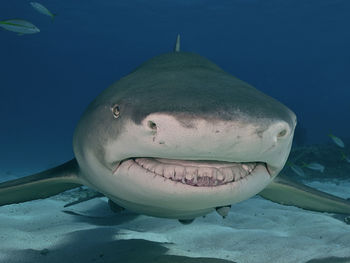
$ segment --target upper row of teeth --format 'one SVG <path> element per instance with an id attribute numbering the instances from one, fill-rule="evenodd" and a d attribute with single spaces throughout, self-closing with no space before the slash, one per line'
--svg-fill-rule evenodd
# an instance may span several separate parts
<path id="1" fill-rule="evenodd" d="M 253 171 L 256 166 L 256 163 L 236 163 L 231 166 L 218 168 L 214 167 L 208 167 L 202 166 L 198 167 L 194 166 L 184 166 L 177 164 L 165 164 L 157 161 L 153 159 L 145 158 L 138 158 L 134 161 L 147 170 L 164 177 L 170 179 L 177 181 L 181 181 L 186 184 L 189 180 L 193 184 L 197 184 L 198 181 L 202 182 L 204 180 L 210 181 L 214 185 L 227 183 L 240 180 L 242 178 L 248 175 Z"/>

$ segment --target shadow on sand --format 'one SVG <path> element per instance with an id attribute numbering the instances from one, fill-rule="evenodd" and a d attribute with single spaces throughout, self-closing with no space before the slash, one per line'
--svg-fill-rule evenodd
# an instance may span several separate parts
<path id="1" fill-rule="evenodd" d="M 70 232 L 61 237 L 60 245 L 50 246 L 50 239 L 48 237 L 47 246 L 39 250 L 31 249 L 15 250 L 9 251 L 5 257 L 3 262 L 12 263 L 25 263 L 33 262 L 40 263 L 44 262 L 57 263 L 89 262 L 104 263 L 104 262 L 113 263 L 121 262 L 126 263 L 140 262 L 145 263 L 230 263 L 234 261 L 212 258 L 193 258 L 184 256 L 166 255 L 169 250 L 165 245 L 172 245 L 168 243 L 156 242 L 144 239 L 137 238 L 133 239 L 127 237 L 123 240 L 124 230 L 128 230 L 126 226 L 120 227 L 119 225 L 127 223 L 137 218 L 138 215 L 126 211 L 119 214 L 116 214 L 110 211 L 106 202 L 98 201 L 89 204 L 73 208 L 64 212 L 74 216 L 74 221 L 69 224 L 79 223 L 81 229 L 81 222 L 86 223 L 89 228 Z"/>
<path id="2" fill-rule="evenodd" d="M 14 263 L 34 262 L 69 263 L 84 262 L 117 263 L 121 262 L 130 263 L 180 263 L 231 263 L 234 261 L 212 258 L 193 258 L 184 256 L 166 255 L 168 249 L 160 243 L 144 240 L 137 239 L 125 240 L 112 240 L 112 237 L 116 234 L 114 230 L 109 228 L 97 228 L 92 230 L 82 230 L 71 233 L 61 245 L 53 248 L 41 250 L 35 250 L 31 249 L 12 251 L 10 256 L 3 262 Z"/>

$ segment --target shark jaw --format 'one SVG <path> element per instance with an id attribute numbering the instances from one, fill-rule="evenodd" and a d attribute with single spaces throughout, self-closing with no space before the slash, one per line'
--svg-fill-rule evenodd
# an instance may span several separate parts
<path id="1" fill-rule="evenodd" d="M 113 201 L 122 206 L 133 211 L 151 216 L 181 219 L 189 219 L 204 215 L 212 211 L 217 207 L 225 206 L 245 200 L 253 196 L 264 188 L 269 184 L 276 173 L 270 174 L 267 164 L 262 162 L 246 162 L 242 163 L 238 162 L 193 160 L 188 160 L 139 157 L 141 158 L 129 158 L 120 162 L 117 166 L 113 173 L 116 188 L 114 192 L 119 194 L 109 196 Z M 122 196 L 128 196 L 127 200 L 119 198 Z"/>
<path id="2" fill-rule="evenodd" d="M 213 187 L 232 183 L 236 183 L 248 176 L 254 176 L 254 174 L 257 170 L 261 171 L 265 169 L 271 177 L 267 164 L 262 162 L 229 162 L 225 161 L 183 160 L 175 159 L 153 158 L 143 158 L 130 158 L 120 163 L 114 170 L 114 174 L 116 174 L 117 170 L 121 163 L 126 162 L 129 168 L 132 166 L 136 165 L 143 168 L 145 175 L 158 176 L 163 178 L 165 182 L 176 182 L 195 187 Z"/>

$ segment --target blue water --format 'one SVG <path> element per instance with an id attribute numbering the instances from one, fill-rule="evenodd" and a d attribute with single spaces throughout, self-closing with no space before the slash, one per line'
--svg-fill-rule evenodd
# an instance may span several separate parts
<path id="1" fill-rule="evenodd" d="M 327 135 L 330 131 L 343 139 L 349 137 L 350 53 L 349 14 L 350 0 L 221 0 L 217 1 L 191 0 L 174 1 L 170 0 L 132 0 L 40 1 L 58 16 L 53 23 L 48 17 L 38 13 L 29 5 L 29 1 L 0 0 L 0 19 L 22 18 L 30 21 L 39 27 L 41 32 L 35 35 L 20 35 L 0 29 L 0 121 L 0 167 L 45 168 L 65 161 L 73 156 L 71 144 L 74 128 L 80 116 L 90 101 L 109 85 L 151 57 L 172 50 L 177 32 L 182 34 L 182 50 L 195 52 L 210 59 L 227 71 L 281 101 L 293 110 L 298 116 L 297 140 L 304 144 L 331 143 Z"/>

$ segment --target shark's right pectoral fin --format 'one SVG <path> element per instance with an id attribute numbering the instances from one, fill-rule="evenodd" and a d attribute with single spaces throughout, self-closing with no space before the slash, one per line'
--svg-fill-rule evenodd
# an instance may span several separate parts
<path id="1" fill-rule="evenodd" d="M 323 192 L 300 183 L 296 182 L 284 177 L 279 176 L 269 185 L 265 189 L 259 193 L 260 196 L 271 201 L 285 205 L 290 205 L 305 209 L 314 211 L 334 213 L 345 214 L 350 215 L 350 201 L 346 200 L 330 194 Z"/>
<path id="2" fill-rule="evenodd" d="M 0 183 L 0 206 L 10 204 L 23 202 L 38 199 L 40 199 L 55 195 L 59 193 L 79 186 L 82 184 L 78 176 L 79 168 L 75 159 L 73 159 L 61 165 L 45 171 L 32 175 L 6 182 Z"/>

